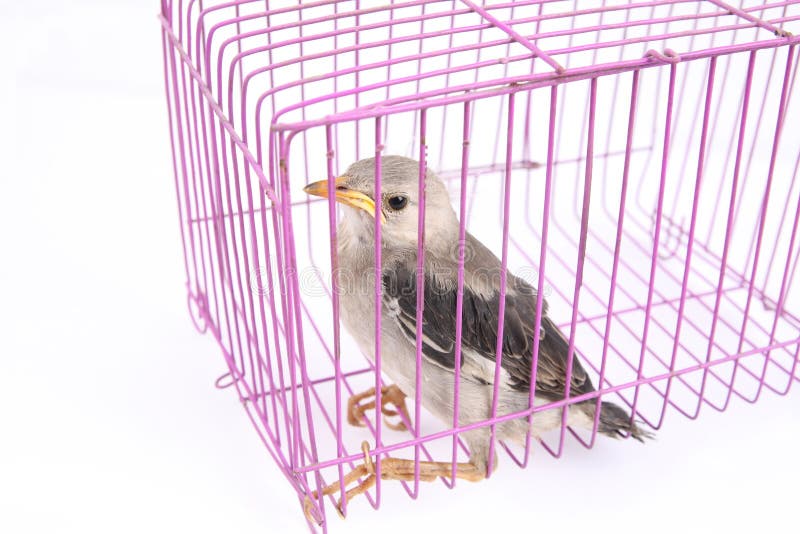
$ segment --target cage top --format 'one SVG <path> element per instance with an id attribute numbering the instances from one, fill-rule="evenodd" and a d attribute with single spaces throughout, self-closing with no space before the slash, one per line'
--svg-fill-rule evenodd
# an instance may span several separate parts
<path id="1" fill-rule="evenodd" d="M 702 57 L 795 44 L 800 40 L 789 32 L 800 28 L 800 0 L 758 0 L 727 3 L 719 0 L 605 0 L 601 3 L 594 0 L 282 0 L 164 0 L 162 21 L 171 40 L 182 49 L 183 62 L 224 116 L 246 137 L 248 123 L 283 130 L 301 130 L 317 124 L 341 122 L 457 102 L 517 90 L 522 86 L 542 85 Z"/>

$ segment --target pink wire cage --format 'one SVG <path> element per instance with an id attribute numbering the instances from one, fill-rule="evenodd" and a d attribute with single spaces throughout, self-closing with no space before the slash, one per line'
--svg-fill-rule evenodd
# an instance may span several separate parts
<path id="1" fill-rule="evenodd" d="M 216 385 L 235 388 L 264 445 L 301 499 L 313 502 L 311 527 L 327 530 L 326 512 L 344 492 L 344 475 L 364 458 L 359 445 L 366 437 L 378 462 L 388 454 L 423 460 L 463 461 L 467 454 L 460 432 L 586 400 L 613 397 L 653 430 L 660 428 L 669 410 L 695 419 L 703 406 L 722 411 L 734 397 L 753 403 L 767 390 L 784 396 L 800 377 L 800 283 L 795 280 L 798 258 L 800 136 L 783 126 L 800 120 L 795 90 L 799 39 L 786 30 L 800 28 L 800 0 L 704 1 L 407 0 L 389 1 L 162 0 L 164 71 L 190 313 L 197 329 L 216 338 L 230 371 Z M 467 426 L 439 424 L 420 406 L 420 378 L 405 433 L 384 430 L 377 410 L 362 429 L 346 424 L 345 401 L 357 391 L 382 385 L 380 342 L 371 365 L 339 326 L 339 294 L 335 285 L 338 208 L 332 199 L 309 198 L 301 191 L 306 182 L 327 178 L 330 183 L 354 161 L 389 154 L 405 155 L 420 161 L 420 177 L 431 167 L 446 181 L 461 221 L 461 237 L 467 228 L 499 255 L 504 269 L 529 279 L 538 290 L 536 325 L 546 296 L 552 316 L 569 340 L 569 358 L 581 357 L 599 391 L 587 396 L 566 395 L 563 400 Z M 561 428 L 540 442 L 545 450 L 559 457 L 569 436 L 591 448 L 597 433 L 571 429 L 563 417 Z M 517 465 L 528 465 L 530 434 L 523 450 L 491 439 Z M 340 494 L 319 500 L 314 492 L 338 479 Z M 367 498 L 377 508 L 386 484 L 379 479 Z M 412 498 L 420 494 L 419 476 L 402 484 Z M 459 244 L 459 285 L 463 284 L 464 246 Z M 424 255 L 424 224 L 419 225 L 419 258 Z M 374 295 L 380 304 L 380 277 Z"/>

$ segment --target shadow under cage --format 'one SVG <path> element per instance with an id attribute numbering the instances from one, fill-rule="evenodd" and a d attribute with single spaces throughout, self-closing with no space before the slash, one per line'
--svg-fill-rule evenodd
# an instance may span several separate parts
<path id="1" fill-rule="evenodd" d="M 798 66 L 800 1 L 644 1 L 636 2 L 416 0 L 380 3 L 349 1 L 162 0 L 166 92 L 190 312 L 197 328 L 216 338 L 230 371 L 216 385 L 235 388 L 268 451 L 297 492 L 314 525 L 327 529 L 326 514 L 345 496 L 345 476 L 365 461 L 364 440 L 379 472 L 386 456 L 414 459 L 418 466 L 406 482 L 378 481 L 366 497 L 377 508 L 386 484 L 402 484 L 412 498 L 421 492 L 419 461 L 451 461 L 453 475 L 440 480 L 454 487 L 456 464 L 469 458 L 461 433 L 581 402 L 612 398 L 651 430 L 660 428 L 669 410 L 695 419 L 703 406 L 723 411 L 734 397 L 754 403 L 765 390 L 783 395 L 800 379 L 800 285 L 797 281 L 800 137 L 787 126 L 800 122 L 795 84 Z M 344 208 L 334 203 L 333 181 L 358 159 L 404 155 L 419 162 L 418 187 L 428 169 L 443 179 L 462 228 L 452 251 L 460 266 L 456 325 L 462 313 L 467 230 L 501 259 L 500 277 L 513 273 L 537 289 L 536 316 L 523 318 L 539 331 L 544 305 L 568 342 L 567 376 L 578 358 L 598 390 L 509 413 L 499 413 L 496 401 L 487 419 L 467 425 L 437 420 L 420 405 L 422 344 L 417 344 L 417 390 L 408 392 L 409 411 L 393 416 L 407 427 L 399 432 L 382 425 L 380 409 L 368 412 L 361 427 L 348 424 L 348 398 L 374 386 L 378 405 L 382 403 L 380 342 L 368 359 L 341 326 L 337 223 Z M 570 436 L 590 448 L 596 440 L 597 415 L 590 431 L 570 428 L 564 415 L 560 428 L 520 444 L 503 443 L 491 432 L 491 449 L 526 467 L 533 443 L 560 457 Z M 309 182 L 328 179 L 329 198 L 308 197 L 302 189 Z M 380 312 L 383 287 L 379 276 L 369 295 Z M 418 256 L 424 257 L 425 224 L 418 226 Z M 342 486 L 323 499 L 318 493 L 331 482 Z M 426 299 L 417 298 L 416 315 L 422 318 Z M 531 373 L 535 378 L 538 344 L 531 355 Z"/>

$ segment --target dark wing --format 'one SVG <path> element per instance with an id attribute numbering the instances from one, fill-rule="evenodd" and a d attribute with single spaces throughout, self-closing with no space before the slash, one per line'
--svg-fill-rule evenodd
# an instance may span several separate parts
<path id="1" fill-rule="evenodd" d="M 503 330 L 501 367 L 511 376 L 511 387 L 521 391 L 530 391 L 535 319 L 536 294 L 533 288 L 520 279 L 509 276 L 509 285 L 513 285 L 506 296 Z M 457 287 L 453 279 L 426 272 L 422 332 L 423 336 L 422 351 L 427 359 L 447 369 L 455 369 Z M 462 350 L 467 349 L 493 362 L 496 361 L 497 329 L 499 322 L 499 288 L 488 296 L 472 290 L 465 284 L 463 300 L 462 329 Z M 546 315 L 542 317 L 537 374 L 537 393 L 552 399 L 563 398 L 566 379 L 568 344 L 559 330 Z M 408 263 L 398 263 L 383 273 L 384 304 L 408 339 L 415 344 L 417 327 L 416 318 L 417 290 L 416 268 L 408 268 Z M 587 393 L 594 389 L 576 355 L 573 359 L 571 395 Z"/>

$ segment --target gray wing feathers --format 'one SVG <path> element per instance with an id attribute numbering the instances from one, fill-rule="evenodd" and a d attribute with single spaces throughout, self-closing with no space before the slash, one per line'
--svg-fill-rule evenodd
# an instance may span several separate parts
<path id="1" fill-rule="evenodd" d="M 462 334 L 462 348 L 495 362 L 499 319 L 500 292 L 496 274 L 500 271 L 500 260 L 470 235 L 468 241 L 473 254 L 465 264 L 465 283 L 463 299 Z M 422 349 L 426 359 L 448 369 L 454 369 L 456 340 L 457 266 L 455 262 L 435 258 L 436 269 L 426 269 L 425 276 Z M 510 387 L 522 391 L 530 390 L 536 311 L 536 292 L 529 284 L 509 274 L 503 328 L 501 365 L 510 378 Z M 384 301 L 395 317 L 400 328 L 413 344 L 416 339 L 416 315 L 417 293 L 416 258 L 408 256 L 386 268 L 383 275 Z M 563 335 L 547 316 L 545 307 L 542 317 L 536 381 L 537 394 L 554 399 L 563 398 L 566 381 L 568 344 Z M 572 367 L 571 396 L 582 394 L 595 390 L 575 354 Z"/>

